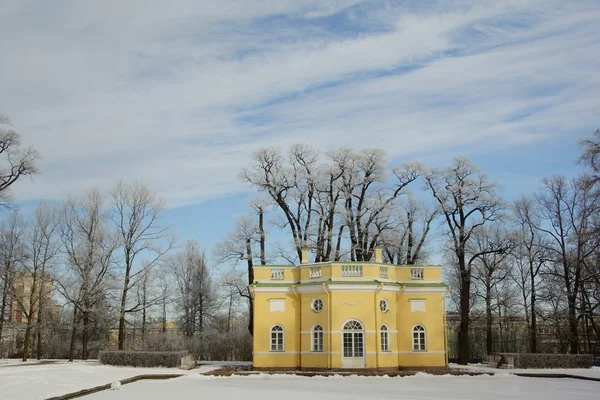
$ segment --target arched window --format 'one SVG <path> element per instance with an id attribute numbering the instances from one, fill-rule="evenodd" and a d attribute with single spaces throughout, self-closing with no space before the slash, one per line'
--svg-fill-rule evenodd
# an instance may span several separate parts
<path id="1" fill-rule="evenodd" d="M 271 345 L 270 349 L 272 352 L 283 351 L 284 351 L 284 332 L 283 328 L 279 325 L 276 325 L 271 328 Z"/>
<path id="2" fill-rule="evenodd" d="M 385 324 L 381 326 L 381 331 L 380 335 L 381 339 L 381 351 L 386 352 L 390 351 L 389 342 L 389 333 L 388 328 Z"/>
<path id="3" fill-rule="evenodd" d="M 413 351 L 426 351 L 426 333 L 425 328 L 421 325 L 416 325 L 413 329 Z"/>
<path id="4" fill-rule="evenodd" d="M 362 330 L 363 328 L 361 323 L 355 320 L 350 320 L 343 326 L 343 330 Z"/>
<path id="5" fill-rule="evenodd" d="M 320 325 L 316 325 L 313 327 L 312 334 L 312 351 L 315 352 L 323 352 L 323 344 L 324 340 L 323 339 L 324 335 L 322 326 Z"/>

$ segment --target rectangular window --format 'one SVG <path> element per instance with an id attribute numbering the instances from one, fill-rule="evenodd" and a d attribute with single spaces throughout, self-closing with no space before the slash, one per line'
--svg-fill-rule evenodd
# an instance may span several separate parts
<path id="1" fill-rule="evenodd" d="M 344 357 L 353 357 L 353 334 L 351 333 L 343 333 L 343 343 Z"/>
<path id="2" fill-rule="evenodd" d="M 342 276 L 345 277 L 362 277 L 363 275 L 363 270 L 362 265 L 343 265 L 341 266 L 342 272 Z"/>
<path id="3" fill-rule="evenodd" d="M 382 331 L 381 334 L 381 351 L 386 352 L 390 351 L 389 348 L 389 339 L 388 332 L 386 331 Z"/>
<path id="4" fill-rule="evenodd" d="M 323 331 L 321 330 L 315 330 L 313 333 L 313 342 L 312 351 L 317 352 L 323 352 Z"/>
<path id="5" fill-rule="evenodd" d="M 422 268 L 411 268 L 411 280 L 423 280 L 424 274 L 424 269 Z"/>
<path id="6" fill-rule="evenodd" d="M 271 330 L 271 351 L 274 352 L 279 352 L 284 351 L 283 333 L 283 329 L 281 327 L 277 326 Z"/>
<path id="7" fill-rule="evenodd" d="M 413 333 L 413 351 L 426 351 L 426 340 L 425 331 L 423 327 L 422 326 L 418 326 L 414 328 Z"/>
<path id="8" fill-rule="evenodd" d="M 279 268 L 275 268 L 277 269 L 271 269 L 271 280 L 283 280 L 284 278 L 284 270 Z"/>

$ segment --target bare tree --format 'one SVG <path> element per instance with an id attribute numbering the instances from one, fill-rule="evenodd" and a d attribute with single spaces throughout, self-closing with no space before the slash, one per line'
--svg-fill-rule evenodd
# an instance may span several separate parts
<path id="1" fill-rule="evenodd" d="M 451 243 L 452 250 L 456 258 L 460 275 L 460 309 L 461 319 L 459 331 L 459 364 L 467 364 L 470 360 L 469 335 L 469 324 L 472 266 L 472 262 L 482 255 L 478 253 L 468 255 L 467 247 L 471 240 L 474 231 L 485 224 L 498 220 L 501 216 L 502 204 L 496 192 L 496 184 L 489 181 L 486 175 L 481 173 L 467 158 L 455 158 L 452 165 L 444 169 L 434 169 L 425 177 L 426 185 L 439 205 L 440 211 L 444 218 Z M 498 252 L 501 248 L 492 248 L 484 250 L 483 254 Z"/>
<path id="2" fill-rule="evenodd" d="M 468 248 L 469 254 L 478 256 L 472 261 L 474 281 L 482 287 L 482 292 L 476 291 L 477 295 L 484 301 L 485 305 L 486 339 L 486 348 L 487 354 L 492 353 L 492 338 L 493 314 L 496 309 L 501 311 L 501 307 L 506 305 L 497 297 L 494 305 L 494 296 L 500 292 L 505 292 L 505 290 L 500 290 L 500 288 L 510 275 L 511 271 L 510 264 L 506 262 L 510 254 L 509 250 L 513 247 L 514 239 L 511 232 L 504 231 L 497 225 L 481 226 L 473 232 Z M 497 249 L 497 251 L 489 251 Z"/>
<path id="3" fill-rule="evenodd" d="M 539 224 L 534 227 L 547 236 L 549 243 L 547 247 L 548 255 L 551 259 L 549 274 L 559 279 L 563 284 L 567 299 L 570 349 L 572 354 L 577 354 L 579 350 L 578 309 L 579 305 L 578 298 L 584 279 L 586 259 L 594 254 L 599 244 L 597 240 L 592 240 L 598 233 L 595 222 L 600 205 L 599 194 L 588 179 L 582 178 L 575 179 L 569 182 L 564 177 L 555 177 L 551 179 L 544 179 L 542 192 L 536 197 L 539 204 Z"/>
<path id="4" fill-rule="evenodd" d="M 531 199 L 523 197 L 514 202 L 513 208 L 513 212 L 520 235 L 517 243 L 513 252 L 519 274 L 517 281 L 518 286 L 520 287 L 523 300 L 524 309 L 527 321 L 530 340 L 530 352 L 537 353 L 538 349 L 537 338 L 537 301 L 538 283 L 540 274 L 547 261 L 546 249 L 547 245 L 542 238 L 542 234 L 535 227 L 541 225 L 537 214 L 536 205 Z"/>
<path id="5" fill-rule="evenodd" d="M 247 269 L 247 283 L 243 285 L 239 285 L 240 281 L 236 280 L 228 283 L 229 286 L 235 286 L 240 296 L 247 299 L 249 311 L 248 329 L 252 335 L 253 331 L 253 301 L 246 285 L 254 283 L 254 260 L 256 256 L 253 248 L 257 242 L 261 243 L 262 250 L 262 237 L 260 226 L 252 215 L 242 215 L 236 219 L 235 228 L 229 235 L 215 245 L 214 254 L 218 264 L 229 262 L 235 265 L 241 260 L 245 260 Z M 261 264 L 264 259 L 261 255 Z"/>
<path id="6" fill-rule="evenodd" d="M 404 191 L 406 187 L 421 175 L 423 167 L 419 163 L 406 164 L 391 171 L 395 177 L 395 183 L 390 191 L 383 183 L 387 177 L 385 153 L 379 149 L 367 149 L 357 154 L 349 149 L 342 149 L 327 154 L 339 171 L 344 171 L 341 175 L 341 189 L 343 196 L 344 208 L 342 212 L 344 225 L 348 228 L 351 246 L 351 260 L 364 261 L 370 260 L 377 245 L 382 232 L 391 228 L 391 207 L 395 199 Z"/>
<path id="7" fill-rule="evenodd" d="M 97 189 L 91 189 L 84 198 L 76 199 L 71 198 L 67 200 L 62 212 L 62 222 L 60 228 L 61 239 L 66 258 L 66 265 L 67 269 L 61 279 L 57 280 L 59 292 L 73 305 L 73 330 L 69 358 L 72 362 L 74 355 L 74 343 L 76 336 L 77 321 L 80 316 L 83 323 L 82 359 L 86 360 L 88 356 L 89 328 L 97 306 L 106 299 L 107 279 L 114 263 L 113 257 L 117 244 L 113 234 L 108 229 L 109 215 L 103 210 L 104 200 Z"/>
<path id="8" fill-rule="evenodd" d="M 284 226 L 289 227 L 299 259 L 302 263 L 302 248 L 306 246 L 311 225 L 312 211 L 312 206 L 316 193 L 316 181 L 319 175 L 318 152 L 303 143 L 291 147 L 287 155 L 288 166 L 286 160 L 278 148 L 263 148 L 253 154 L 253 163 L 250 168 L 243 169 L 240 173 L 239 178 L 251 184 L 260 191 L 267 193 L 283 213 L 285 220 Z"/>
<path id="9" fill-rule="evenodd" d="M 7 219 L 0 224 L 0 264 L 2 268 L 2 302 L 0 306 L 0 340 L 2 337 L 2 333 L 7 312 L 13 313 L 13 306 L 9 307 L 12 303 L 16 307 L 14 282 L 16 274 L 23 268 L 28 256 L 25 243 L 25 238 L 27 231 L 27 225 L 18 210 L 10 210 Z M 22 311 L 19 307 L 15 312 L 19 313 Z M 12 320 L 12 315 L 8 315 L 8 319 Z"/>
<path id="10" fill-rule="evenodd" d="M 165 205 L 143 184 L 138 182 L 128 185 L 120 180 L 111 192 L 112 205 L 113 209 L 111 217 L 119 236 L 119 245 L 123 253 L 123 287 L 121 293 L 119 316 L 119 326 L 118 349 L 123 351 L 125 335 L 125 317 L 127 313 L 136 311 L 140 304 L 127 309 L 127 296 L 129 291 L 134 285 L 138 277 L 143 275 L 147 270 L 155 266 L 160 260 L 173 246 L 173 238 L 168 235 L 168 229 L 160 225 L 160 219 Z M 141 254 L 151 257 L 150 261 L 136 267 L 136 258 Z"/>
<path id="11" fill-rule="evenodd" d="M 418 202 L 409 194 L 406 200 L 401 205 L 398 218 L 399 222 L 398 226 L 382 233 L 381 238 L 381 243 L 385 257 L 390 263 L 394 263 L 398 265 L 411 265 L 424 262 L 426 256 L 425 245 L 429 234 L 431 230 L 431 225 L 439 213 L 438 209 L 431 207 L 424 202 Z"/>
<path id="12" fill-rule="evenodd" d="M 37 330 L 37 358 L 41 359 L 42 345 L 42 329 L 44 304 L 49 299 L 52 281 L 46 270 L 52 267 L 59 250 L 58 237 L 58 230 L 59 222 L 57 210 L 52 205 L 40 203 L 36 209 L 28 238 L 29 248 L 29 260 L 24 264 L 23 275 L 23 283 L 29 285 L 27 292 L 29 293 L 28 298 L 19 297 L 18 301 L 26 316 L 27 322 L 23 346 L 23 361 L 27 360 L 29 353 L 32 329 L 34 328 L 34 322 Z"/>
<path id="13" fill-rule="evenodd" d="M 200 342 L 202 346 L 202 336 L 207 323 L 214 317 L 216 302 L 214 287 L 204 252 L 195 240 L 188 240 L 184 250 L 171 256 L 167 261 L 174 277 L 178 288 L 178 294 L 176 302 L 181 310 L 184 334 L 189 338 L 200 336 Z"/>
<path id="14" fill-rule="evenodd" d="M 3 126 L 12 126 L 11 120 L 6 116 L 0 114 L 0 158 L 3 158 L 0 162 L 0 201 L 4 206 L 6 201 L 10 200 L 9 188 L 21 177 L 37 173 L 36 161 L 39 157 L 39 153 L 33 147 L 21 148 L 21 138 L 19 134 L 10 128 L 6 128 Z"/>
<path id="15" fill-rule="evenodd" d="M 593 138 L 586 139 L 579 141 L 583 151 L 580 157 L 579 161 L 587 165 L 591 168 L 593 175 L 597 180 L 600 175 L 600 128 L 595 131 Z"/>

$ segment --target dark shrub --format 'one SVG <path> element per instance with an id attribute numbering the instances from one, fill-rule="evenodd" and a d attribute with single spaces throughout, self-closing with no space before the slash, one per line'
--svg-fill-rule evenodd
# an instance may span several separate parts
<path id="1" fill-rule="evenodd" d="M 530 368 L 588 368 L 592 366 L 594 361 L 592 355 L 588 354 L 544 354 L 498 353 L 490 354 L 494 360 L 502 355 L 506 357 L 507 360 L 513 360 L 514 364 L 514 368 L 521 368 L 525 369 Z"/>
<path id="2" fill-rule="evenodd" d="M 188 351 L 137 351 L 101 351 L 99 354 L 99 359 L 102 364 L 123 366 L 146 367 L 188 367 L 192 361 Z"/>

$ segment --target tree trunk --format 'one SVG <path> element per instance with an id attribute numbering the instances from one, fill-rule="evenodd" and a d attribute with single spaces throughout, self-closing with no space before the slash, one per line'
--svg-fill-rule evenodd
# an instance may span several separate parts
<path id="1" fill-rule="evenodd" d="M 89 331 L 89 313 L 87 310 L 83 312 L 83 332 L 82 353 L 82 360 L 86 361 L 87 359 L 88 361 L 88 353 Z"/>
<path id="2" fill-rule="evenodd" d="M 73 321 L 73 325 L 71 338 L 69 352 L 69 361 L 72 362 L 74 358 L 74 352 L 76 336 L 77 326 L 77 316 L 76 307 L 74 310 Z"/>
<path id="3" fill-rule="evenodd" d="M 167 315 L 166 310 L 166 290 L 167 289 L 163 290 L 163 295 L 162 319 L 162 333 L 165 334 L 166 332 L 166 319 Z"/>
<path id="4" fill-rule="evenodd" d="M 9 270 L 9 266 L 5 265 L 3 279 L 2 302 L 0 308 L 0 339 L 2 338 L 4 319 L 6 311 L 8 300 L 10 281 Z M 10 316 L 9 319 L 10 321 Z"/>
<path id="5" fill-rule="evenodd" d="M 143 283 L 144 285 L 143 291 L 142 320 L 142 330 L 141 334 L 142 346 L 145 342 L 146 330 L 146 318 L 147 300 L 146 296 L 147 284 L 147 276 L 146 276 Z"/>
<path id="6" fill-rule="evenodd" d="M 460 365 L 467 365 L 470 361 L 469 325 L 470 311 L 470 291 L 471 281 L 470 272 L 465 265 L 465 255 L 463 253 L 458 255 L 459 266 L 461 274 L 460 312 L 461 319 L 460 323 L 458 339 L 459 354 L 458 355 Z"/>
<path id="7" fill-rule="evenodd" d="M 124 350 L 125 330 L 125 313 L 127 296 L 129 287 L 131 267 L 130 254 L 129 250 L 127 248 L 125 252 L 126 267 L 123 290 L 122 292 L 120 308 L 119 315 L 119 322 L 118 345 L 118 350 Z"/>
<path id="8" fill-rule="evenodd" d="M 570 354 L 579 354 L 579 342 L 578 327 L 576 315 L 576 300 L 573 295 L 570 294 L 568 297 L 568 304 L 569 330 Z"/>
<path id="9" fill-rule="evenodd" d="M 486 344 L 486 351 L 489 356 L 493 351 L 492 330 L 492 314 L 491 295 L 492 297 L 491 290 L 491 285 L 489 281 L 489 277 L 488 275 L 486 285 Z"/>
<path id="10" fill-rule="evenodd" d="M 336 246 L 335 255 L 334 261 L 339 261 L 341 256 L 341 244 L 344 226 L 345 225 L 341 225 L 339 229 Z"/>
<path id="11" fill-rule="evenodd" d="M 530 343 L 530 353 L 537 353 L 537 329 L 536 304 L 535 279 L 533 274 L 533 270 L 531 270 L 531 293 L 530 308 L 531 320 Z"/>
<path id="12" fill-rule="evenodd" d="M 43 319 L 43 309 L 45 292 L 44 291 L 44 266 L 42 266 L 41 275 L 41 279 L 38 305 L 37 326 L 37 345 L 36 356 L 37 360 L 41 360 L 42 356 L 42 338 L 43 332 L 42 332 L 44 320 Z"/>
<path id="13" fill-rule="evenodd" d="M 248 277 L 248 283 L 251 284 L 254 282 L 253 259 L 251 244 L 250 240 L 246 240 L 246 245 Z M 249 317 L 248 330 L 253 337 L 254 314 L 253 299 L 248 295 L 249 309 Z"/>
<path id="14" fill-rule="evenodd" d="M 261 265 L 266 265 L 266 256 L 265 245 L 266 237 L 264 227 L 264 212 L 262 208 L 262 206 L 259 211 L 259 223 L 260 245 L 260 259 Z"/>
<path id="15" fill-rule="evenodd" d="M 412 213 L 408 213 L 408 229 L 407 227 L 408 233 L 407 253 L 406 260 L 407 258 L 407 263 L 408 265 L 412 265 L 415 263 L 413 257 L 413 240 L 414 242 L 413 235 L 413 218 L 411 214 Z"/>
<path id="16" fill-rule="evenodd" d="M 27 316 L 27 323 L 24 341 L 23 356 L 21 361 L 26 362 L 30 351 L 31 337 L 31 333 L 33 321 L 35 317 L 36 298 L 35 298 L 37 290 L 37 272 L 32 275 L 32 281 L 31 292 L 29 298 L 29 308 Z"/>
<path id="17" fill-rule="evenodd" d="M 28 357 L 30 340 L 31 338 L 31 325 L 29 322 L 29 318 L 25 334 L 23 346 L 23 353 L 22 360 L 23 362 L 27 361 Z"/>

